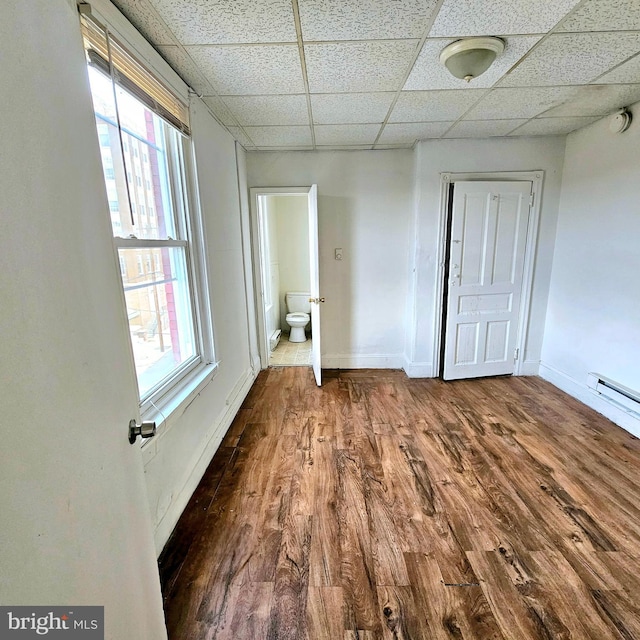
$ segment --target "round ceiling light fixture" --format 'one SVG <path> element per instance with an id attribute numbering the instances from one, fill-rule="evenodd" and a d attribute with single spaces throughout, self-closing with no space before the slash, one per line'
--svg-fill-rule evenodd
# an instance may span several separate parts
<path id="1" fill-rule="evenodd" d="M 464 80 L 468 82 L 487 71 L 498 55 L 504 51 L 505 44 L 502 39 L 495 37 L 473 37 L 459 40 L 451 43 L 443 49 L 440 55 L 440 60 L 454 77 Z"/>

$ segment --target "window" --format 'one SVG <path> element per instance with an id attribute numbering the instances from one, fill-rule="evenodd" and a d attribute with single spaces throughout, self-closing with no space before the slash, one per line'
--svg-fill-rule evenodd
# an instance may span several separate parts
<path id="1" fill-rule="evenodd" d="M 115 249 L 118 254 L 142 412 L 185 387 L 213 361 L 213 343 L 207 314 L 205 276 L 197 259 L 203 252 L 200 228 L 192 195 L 191 143 L 188 125 L 188 109 L 136 60 L 117 40 L 84 15 L 81 19 L 97 127 L 101 145 L 108 140 L 113 161 L 118 215 L 111 215 Z M 143 176 L 141 165 L 133 162 L 131 154 L 124 153 L 126 136 L 135 159 L 141 155 L 155 169 L 149 180 L 145 178 L 147 189 L 146 196 L 154 205 L 146 208 L 157 215 L 153 225 L 141 224 L 146 207 L 140 202 L 136 213 L 135 190 L 128 189 L 127 182 L 134 180 L 141 187 Z"/>
<path id="2" fill-rule="evenodd" d="M 109 167 L 105 167 L 104 169 L 104 173 L 105 179 L 110 180 L 116 179 L 115 178 L 114 169 Z"/>
<path id="3" fill-rule="evenodd" d="M 119 210 L 119 204 L 117 200 L 110 200 L 109 203 L 109 207 L 111 212 L 118 212 Z"/>

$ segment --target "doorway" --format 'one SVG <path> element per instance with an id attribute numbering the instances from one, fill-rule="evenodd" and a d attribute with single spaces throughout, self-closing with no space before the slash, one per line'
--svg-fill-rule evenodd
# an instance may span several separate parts
<path id="1" fill-rule="evenodd" d="M 253 256 L 261 367 L 276 366 L 312 366 L 317 383 L 321 385 L 320 332 L 319 287 L 317 215 L 317 189 L 314 184 L 311 188 L 275 188 L 251 189 Z"/>
<path id="2" fill-rule="evenodd" d="M 526 339 L 538 213 L 537 202 L 543 175 L 524 173 L 453 178 L 446 182 L 446 196 L 443 200 L 441 239 L 441 301 L 437 372 L 445 380 L 501 375 L 520 375 Z"/>

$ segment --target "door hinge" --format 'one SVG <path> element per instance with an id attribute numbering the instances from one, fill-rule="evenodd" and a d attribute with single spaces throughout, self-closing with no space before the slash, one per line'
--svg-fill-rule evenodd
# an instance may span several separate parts
<path id="1" fill-rule="evenodd" d="M 531 207 L 533 207 L 534 203 L 535 192 L 530 194 L 529 205 Z"/>
<path id="2" fill-rule="evenodd" d="M 514 351 L 514 362 L 518 360 L 519 358 L 519 348 L 516 348 Z"/>

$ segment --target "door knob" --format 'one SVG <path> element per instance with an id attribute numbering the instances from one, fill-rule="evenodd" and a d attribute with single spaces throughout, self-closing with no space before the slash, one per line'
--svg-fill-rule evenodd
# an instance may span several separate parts
<path id="1" fill-rule="evenodd" d="M 142 422 L 140 425 L 136 423 L 135 419 L 131 419 L 129 425 L 129 440 L 130 444 L 134 444 L 138 436 L 144 439 L 149 438 L 154 436 L 156 432 L 156 423 L 153 421 Z"/>
<path id="2" fill-rule="evenodd" d="M 325 301 L 325 297 L 317 298 L 310 297 L 309 300 L 309 302 L 318 304 L 318 303 L 322 302 L 323 304 Z"/>

